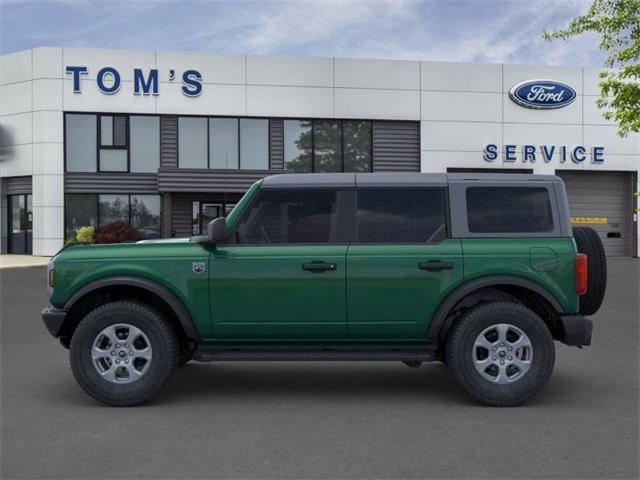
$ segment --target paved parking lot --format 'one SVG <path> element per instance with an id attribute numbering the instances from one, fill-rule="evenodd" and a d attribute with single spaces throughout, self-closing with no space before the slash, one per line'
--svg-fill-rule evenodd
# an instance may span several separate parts
<path id="1" fill-rule="evenodd" d="M 529 405 L 511 410 L 476 406 L 455 383 L 442 364 L 429 364 L 413 370 L 401 364 L 353 363 L 267 363 L 191 364 L 176 371 L 167 389 L 153 403 L 139 408 L 113 409 L 100 406 L 84 394 L 71 377 L 67 353 L 45 330 L 38 315 L 45 303 L 44 268 L 0 269 L 1 293 L 1 444 L 2 478 L 520 478 L 638 478 L 639 424 L 639 261 L 616 258 L 610 262 L 610 283 L 605 305 L 596 318 L 595 345 L 581 350 L 558 345 L 556 368 L 546 389 Z"/>

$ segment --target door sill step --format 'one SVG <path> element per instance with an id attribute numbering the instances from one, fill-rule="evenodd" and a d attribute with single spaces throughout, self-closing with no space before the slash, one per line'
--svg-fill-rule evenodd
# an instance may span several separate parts
<path id="1" fill-rule="evenodd" d="M 427 362 L 436 360 L 436 353 L 424 350 L 412 351 L 391 350 L 385 351 L 340 351 L 336 350 L 300 351 L 260 351 L 238 350 L 196 350 L 193 355 L 194 360 L 203 362 L 222 361 L 389 361 L 412 362 Z"/>

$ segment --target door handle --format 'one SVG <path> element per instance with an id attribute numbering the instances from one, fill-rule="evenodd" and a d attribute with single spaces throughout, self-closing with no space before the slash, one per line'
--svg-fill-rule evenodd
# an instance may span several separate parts
<path id="1" fill-rule="evenodd" d="M 306 271 L 333 271 L 337 269 L 337 265 L 334 263 L 302 263 L 302 269 Z"/>
<path id="2" fill-rule="evenodd" d="M 422 270 L 449 270 L 453 269 L 453 262 L 422 262 L 418 264 L 418 268 Z"/>

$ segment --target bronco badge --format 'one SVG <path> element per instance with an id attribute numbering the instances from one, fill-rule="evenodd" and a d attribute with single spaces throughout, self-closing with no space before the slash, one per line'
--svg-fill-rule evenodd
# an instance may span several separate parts
<path id="1" fill-rule="evenodd" d="M 197 274 L 203 273 L 206 270 L 206 266 L 204 262 L 193 262 L 192 265 L 192 271 Z"/>

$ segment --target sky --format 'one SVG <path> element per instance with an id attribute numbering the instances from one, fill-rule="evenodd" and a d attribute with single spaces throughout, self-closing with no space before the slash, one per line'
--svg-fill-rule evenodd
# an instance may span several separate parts
<path id="1" fill-rule="evenodd" d="M 541 37 L 543 31 L 563 27 L 573 17 L 586 11 L 592 0 L 290 0 L 235 1 L 193 0 L 174 1 L 138 0 L 120 1 L 114 0 L 0 0 L 0 54 L 42 46 L 85 47 L 205 52 L 405 59 L 435 61 L 601 66 L 604 57 L 598 48 L 599 38 L 591 33 L 566 41 L 545 42 Z"/>

